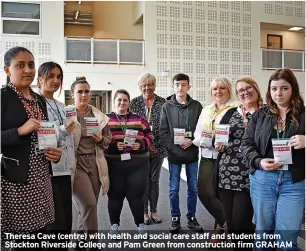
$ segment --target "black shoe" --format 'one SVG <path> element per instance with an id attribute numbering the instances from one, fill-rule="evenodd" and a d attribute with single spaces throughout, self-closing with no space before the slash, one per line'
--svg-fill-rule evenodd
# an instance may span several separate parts
<path id="1" fill-rule="evenodd" d="M 201 225 L 200 225 L 195 217 L 190 217 L 192 218 L 188 219 L 187 226 L 189 228 L 195 230 L 195 231 L 200 233 L 204 232 L 204 231 Z"/>
<path id="2" fill-rule="evenodd" d="M 171 226 L 169 228 L 170 232 L 173 233 L 177 233 L 181 228 L 180 221 L 180 217 L 172 217 L 171 220 Z"/>

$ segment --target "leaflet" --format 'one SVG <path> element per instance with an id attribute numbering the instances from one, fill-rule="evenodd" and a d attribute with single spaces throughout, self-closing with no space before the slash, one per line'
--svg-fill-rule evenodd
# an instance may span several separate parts
<path id="1" fill-rule="evenodd" d="M 275 162 L 280 163 L 278 164 L 284 165 L 284 167 L 280 167 L 285 169 L 285 165 L 292 164 L 292 153 L 291 148 L 290 139 L 272 139 L 272 141 L 273 153 Z"/>
<path id="2" fill-rule="evenodd" d="M 66 106 L 64 109 L 65 114 L 67 122 L 68 124 L 71 121 L 77 122 L 77 117 L 76 108 L 73 106 Z"/>
<path id="3" fill-rule="evenodd" d="M 215 125 L 216 130 L 215 131 L 215 144 L 217 145 L 221 145 L 228 146 L 229 136 L 229 131 L 230 125 L 228 124 L 217 124 L 219 125 Z"/>
<path id="4" fill-rule="evenodd" d="M 127 129 L 125 133 L 125 135 L 124 142 L 126 146 L 130 146 L 132 147 L 133 143 L 134 145 L 136 141 L 136 137 L 138 133 L 138 130 L 133 130 Z"/>
<path id="5" fill-rule="evenodd" d="M 212 148 L 212 132 L 207 130 L 203 130 L 201 133 L 200 144 L 201 147 L 210 148 Z"/>
<path id="6" fill-rule="evenodd" d="M 99 123 L 98 118 L 92 117 L 84 117 L 84 118 L 86 121 L 86 126 L 87 136 L 92 136 L 93 134 L 97 134 L 101 133 L 99 129 Z"/>
<path id="7" fill-rule="evenodd" d="M 185 129 L 177 128 L 173 128 L 174 132 L 174 144 L 178 145 L 182 145 L 184 143 L 185 137 Z"/>
<path id="8" fill-rule="evenodd" d="M 55 148 L 57 147 L 56 128 L 56 124 L 53 122 L 45 121 L 41 121 L 39 130 L 37 131 L 38 139 L 38 146 L 39 150 L 42 150 L 48 148 Z"/>

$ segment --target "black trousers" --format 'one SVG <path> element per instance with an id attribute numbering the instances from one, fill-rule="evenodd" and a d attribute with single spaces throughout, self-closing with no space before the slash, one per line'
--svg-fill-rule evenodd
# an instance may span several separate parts
<path id="1" fill-rule="evenodd" d="M 108 208 L 110 220 L 111 224 L 120 224 L 120 216 L 123 205 L 124 199 L 127 198 L 131 210 L 134 218 L 135 223 L 137 226 L 145 221 L 143 216 L 144 208 L 143 197 L 145 192 L 146 184 L 149 168 L 149 157 L 147 158 L 141 158 L 122 161 L 119 159 L 107 159 L 109 171 L 110 187 L 108 193 Z"/>
<path id="2" fill-rule="evenodd" d="M 157 206 L 159 195 L 159 182 L 161 169 L 164 158 L 156 157 L 150 157 L 150 167 L 149 174 L 147 178 L 146 191 L 145 189 L 144 200 L 144 213 L 148 213 L 148 202 L 150 202 L 150 209 L 151 213 L 156 213 L 157 211 Z"/>
<path id="3" fill-rule="evenodd" d="M 66 175 L 64 176 L 55 176 L 51 178 L 52 184 L 54 201 L 55 211 L 55 221 L 50 225 L 49 232 L 56 234 L 60 233 L 67 234 L 71 233 L 72 229 L 72 196 L 71 175 Z M 58 243 L 62 242 L 65 243 L 65 240 L 52 240 Z M 59 248 L 58 250 L 68 250 L 68 248 Z M 52 250 L 57 250 L 55 248 Z"/>
<path id="4" fill-rule="evenodd" d="M 251 200 L 250 195 L 248 191 L 236 191 L 218 188 L 218 195 L 223 205 L 225 211 L 229 233 L 240 234 L 253 234 L 254 232 L 252 220 L 253 216 L 253 209 Z M 242 241 L 245 245 L 248 243 L 253 243 L 253 240 L 243 239 L 238 240 L 232 240 L 232 242 L 236 242 L 236 248 L 238 245 L 238 241 Z M 234 250 L 240 250 L 245 249 L 252 250 L 252 248 L 246 248 L 246 246 L 243 248 L 237 248 Z"/>

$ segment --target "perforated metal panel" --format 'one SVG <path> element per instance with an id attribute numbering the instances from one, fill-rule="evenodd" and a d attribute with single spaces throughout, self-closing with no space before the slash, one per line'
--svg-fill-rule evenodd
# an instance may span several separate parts
<path id="1" fill-rule="evenodd" d="M 228 24 L 220 24 L 220 35 L 225 35 L 225 36 L 229 35 L 230 27 Z"/>
<path id="2" fill-rule="evenodd" d="M 167 31 L 167 20 L 159 19 L 157 19 L 157 30 L 160 31 Z M 170 22 L 170 26 L 171 28 L 171 24 Z"/>
<path id="3" fill-rule="evenodd" d="M 196 49 L 196 54 L 195 52 L 196 58 L 196 60 L 199 60 L 204 61 L 205 59 L 205 50 Z"/>
<path id="4" fill-rule="evenodd" d="M 183 8 L 183 18 L 186 19 L 192 19 L 193 15 L 193 9 L 191 8 Z"/>
<path id="5" fill-rule="evenodd" d="M 204 104 L 211 103 L 209 86 L 211 82 L 217 76 L 224 76 L 231 80 L 237 78 L 242 74 L 247 75 L 252 72 L 252 14 L 252 3 L 248 1 L 167 1 L 166 3 L 156 4 L 167 8 L 158 8 L 160 15 L 168 15 L 168 17 L 157 16 L 157 19 L 164 21 L 157 21 L 157 59 L 160 63 L 157 67 L 157 72 L 161 72 L 161 69 L 168 67 L 170 74 L 168 78 L 168 85 L 160 79 L 161 87 L 159 91 L 163 96 L 173 93 L 169 80 L 178 72 L 183 72 L 189 75 L 194 81 L 190 94 Z M 294 4 L 290 7 L 298 8 L 302 7 Z M 168 93 L 164 89 L 168 88 Z M 274 6 L 272 3 L 272 11 Z"/>
<path id="6" fill-rule="evenodd" d="M 227 64 L 220 64 L 220 74 L 223 75 L 229 75 L 230 74 L 229 65 Z"/>
<path id="7" fill-rule="evenodd" d="M 205 33 L 205 23 L 203 23 L 197 22 L 196 25 L 196 33 Z"/>
<path id="8" fill-rule="evenodd" d="M 167 48 L 164 48 L 160 47 L 158 48 L 157 49 L 157 58 L 160 59 L 167 59 Z"/>
<path id="9" fill-rule="evenodd" d="M 180 44 L 180 35 L 172 34 L 170 34 L 170 45 L 175 46 L 180 46 L 181 42 Z"/>
<path id="10" fill-rule="evenodd" d="M 196 36 L 196 46 L 203 47 L 205 47 L 205 36 Z"/>
<path id="11" fill-rule="evenodd" d="M 205 63 L 196 63 L 196 74 L 205 74 Z"/>
<path id="12" fill-rule="evenodd" d="M 193 46 L 193 36 L 187 35 L 183 35 L 183 46 Z"/>
<path id="13" fill-rule="evenodd" d="M 218 59 L 218 51 L 216 50 L 210 50 L 206 51 L 208 52 L 208 60 L 211 61 L 217 61 Z"/>
<path id="14" fill-rule="evenodd" d="M 230 53 L 229 51 L 220 51 L 220 57 L 219 57 L 221 62 L 224 61 L 229 61 L 229 57 Z"/>
<path id="15" fill-rule="evenodd" d="M 167 77 L 159 76 L 157 76 L 156 80 L 157 84 L 157 88 L 167 88 L 168 86 L 167 81 Z"/>
<path id="16" fill-rule="evenodd" d="M 174 75 L 180 72 L 180 62 L 170 62 L 170 72 Z"/>
<path id="17" fill-rule="evenodd" d="M 205 20 L 205 10 L 203 9 L 196 9 L 196 19 L 199 20 Z"/>
<path id="18" fill-rule="evenodd" d="M 193 67 L 194 69 L 193 63 L 183 63 L 183 69 L 184 73 L 191 74 L 189 73 L 193 73 Z"/>
<path id="19" fill-rule="evenodd" d="M 178 20 L 170 20 L 170 31 L 176 32 L 180 32 L 181 24 L 182 23 Z"/>
<path id="20" fill-rule="evenodd" d="M 218 33 L 218 27 L 217 29 L 218 25 L 214 23 L 208 23 L 208 27 L 207 32 L 209 34 L 214 34 L 214 35 Z"/>
<path id="21" fill-rule="evenodd" d="M 157 44 L 160 45 L 167 45 L 167 34 L 159 33 L 157 35 Z"/>
<path id="22" fill-rule="evenodd" d="M 39 42 L 38 45 L 38 51 L 40 55 L 51 55 L 51 43 L 49 43 Z"/>
<path id="23" fill-rule="evenodd" d="M 158 5 L 156 9 L 156 15 L 159 17 L 167 17 L 167 6 Z"/>
<path id="24" fill-rule="evenodd" d="M 193 49 L 183 49 L 183 59 L 186 60 L 192 60 L 194 59 L 193 54 Z"/>
<path id="25" fill-rule="evenodd" d="M 180 56 L 180 49 L 178 48 L 170 48 L 170 59 L 178 59 L 182 58 Z"/>
<path id="26" fill-rule="evenodd" d="M 193 22 L 189 21 L 191 22 L 187 21 L 183 21 L 183 32 L 190 33 L 194 32 L 193 31 Z"/>

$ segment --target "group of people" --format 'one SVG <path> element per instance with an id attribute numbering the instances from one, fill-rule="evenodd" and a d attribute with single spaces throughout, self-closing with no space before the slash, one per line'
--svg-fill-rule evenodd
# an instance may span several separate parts
<path id="1" fill-rule="evenodd" d="M 30 86 L 34 79 L 36 70 L 32 53 L 24 47 L 13 47 L 4 54 L 4 70 L 7 75 L 7 85 L 1 90 L 1 204 L 2 232 L 23 233 L 35 233 L 52 231 L 70 233 L 72 226 L 72 202 L 78 211 L 77 229 L 78 233 L 97 233 L 98 227 L 97 204 L 100 192 L 108 197 L 108 208 L 111 233 L 120 233 L 120 217 L 125 197 L 128 202 L 139 232 L 146 233 L 146 225 L 163 222 L 157 208 L 159 193 L 159 178 L 164 157 L 168 157 L 169 169 L 169 191 L 171 222 L 169 230 L 176 234 L 181 228 L 181 214 L 179 200 L 181 168 L 185 165 L 187 180 L 187 227 L 198 232 L 204 232 L 196 217 L 197 198 L 215 219 L 214 233 L 254 233 L 253 218 L 257 233 L 278 233 L 283 241 L 293 241 L 293 250 L 297 250 L 297 239 L 305 207 L 305 110 L 298 83 L 292 71 L 286 68 L 278 70 L 269 78 L 265 106 L 257 82 L 249 77 L 239 78 L 235 84 L 236 101 L 232 92 L 232 86 L 229 80 L 219 77 L 213 80 L 210 87 L 212 103 L 204 107 L 187 94 L 191 87 L 189 76 L 182 73 L 176 74 L 172 81 L 174 94 L 165 99 L 155 94 L 156 80 L 154 75 L 146 73 L 139 76 L 138 85 L 142 95 L 131 100 L 129 93 L 122 88 L 114 93 L 114 110 L 106 115 L 90 104 L 90 86 L 85 77 L 77 77 L 70 89 L 76 111 L 76 121 L 66 119 L 65 105 L 57 100 L 53 95 L 63 87 L 63 71 L 60 65 L 54 62 L 43 63 L 38 69 L 37 84 L 40 94 L 35 93 Z M 42 120 L 55 123 L 57 146 L 40 150 L 38 136 Z M 98 129 L 89 134 L 88 126 L 90 119 L 95 119 Z M 267 249 L 254 246 L 256 250 Z"/>

